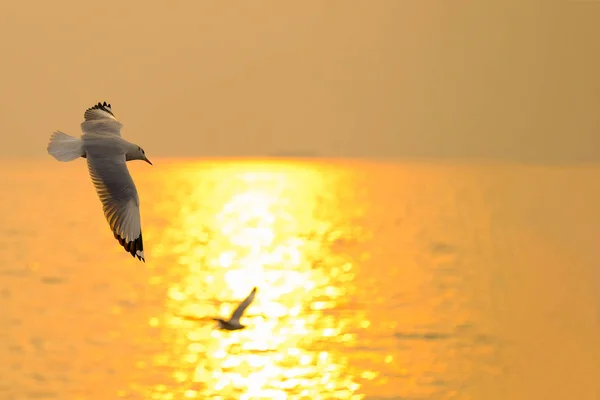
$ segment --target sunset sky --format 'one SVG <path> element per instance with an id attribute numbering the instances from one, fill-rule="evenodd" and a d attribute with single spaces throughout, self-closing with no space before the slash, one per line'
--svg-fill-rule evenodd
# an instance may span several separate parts
<path id="1" fill-rule="evenodd" d="M 532 1 L 528 0 L 464 1 L 279 1 L 225 2 L 193 1 L 159 2 L 154 1 L 90 2 L 60 0 L 34 3 L 10 1 L 0 4 L 0 137 L 0 155 L 15 157 L 47 157 L 46 146 L 51 131 L 60 130 L 79 136 L 84 110 L 101 100 L 112 104 L 114 113 L 124 123 L 123 136 L 143 147 L 149 156 L 231 156 L 262 155 L 283 151 L 313 151 L 323 156 L 366 157 L 466 157 L 540 161 L 600 161 L 600 1 L 582 0 Z"/>

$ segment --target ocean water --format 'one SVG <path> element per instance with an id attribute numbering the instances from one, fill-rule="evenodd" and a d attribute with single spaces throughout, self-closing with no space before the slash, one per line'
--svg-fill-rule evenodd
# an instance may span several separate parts
<path id="1" fill-rule="evenodd" d="M 51 161 L 1 161 L 0 170 L 0 399 L 508 399 L 600 399 L 600 167 L 585 167 L 353 161 L 201 160 L 155 159 L 153 167 L 140 162 L 128 163 L 140 195 L 146 264 L 128 255 L 112 236 L 91 183 L 84 160 L 62 163 Z M 255 285 L 259 292 L 241 322 L 249 327 L 237 332 L 218 331 L 210 317 L 227 316 Z"/>

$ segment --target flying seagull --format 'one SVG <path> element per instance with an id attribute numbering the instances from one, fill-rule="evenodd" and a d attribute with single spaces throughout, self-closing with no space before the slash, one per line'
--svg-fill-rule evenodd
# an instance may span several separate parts
<path id="1" fill-rule="evenodd" d="M 84 120 L 81 124 L 83 135 L 79 138 L 74 137 L 60 131 L 55 131 L 51 136 L 47 148 L 48 153 L 60 162 L 68 162 L 81 157 L 86 159 L 90 176 L 103 207 L 104 214 L 115 237 L 128 253 L 145 263 L 142 235 L 138 193 L 125 161 L 136 160 L 142 160 L 152 165 L 146 156 L 144 150 L 139 146 L 122 139 L 120 132 L 122 125 L 115 117 L 110 104 L 104 102 L 95 105 L 85 111 Z"/>
<path id="2" fill-rule="evenodd" d="M 230 330 L 237 330 L 245 328 L 247 326 L 240 324 L 239 321 L 244 312 L 254 299 L 257 289 L 255 286 L 246 299 L 240 303 L 236 309 L 233 312 L 228 322 L 219 318 L 213 318 L 213 320 L 217 321 L 221 329 Z"/>

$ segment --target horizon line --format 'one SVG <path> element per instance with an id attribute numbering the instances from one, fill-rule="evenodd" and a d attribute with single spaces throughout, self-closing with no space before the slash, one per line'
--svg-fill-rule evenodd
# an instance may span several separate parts
<path id="1" fill-rule="evenodd" d="M 162 156 L 152 156 L 152 159 L 161 160 L 188 161 L 261 161 L 265 162 L 274 161 L 326 162 L 330 161 L 363 162 L 403 163 L 410 162 L 414 163 L 453 164 L 485 164 L 547 166 L 567 165 L 574 166 L 600 166 L 600 160 L 595 161 L 589 160 L 531 160 L 515 158 L 470 157 L 430 156 L 341 156 L 309 155 L 211 155 L 186 156 L 182 155 Z M 0 155 L 0 161 L 56 161 L 49 154 L 39 155 Z"/>

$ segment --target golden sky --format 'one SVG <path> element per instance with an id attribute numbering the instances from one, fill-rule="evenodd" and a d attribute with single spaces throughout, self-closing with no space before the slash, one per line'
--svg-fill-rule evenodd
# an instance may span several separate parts
<path id="1" fill-rule="evenodd" d="M 83 110 L 99 101 L 111 102 L 115 115 L 124 123 L 123 136 L 143 147 L 149 156 L 206 156 L 261 155 L 281 151 L 314 151 L 323 156 L 422 157 L 463 157 L 585 161 L 600 159 L 600 0 L 407 1 L 403 0 L 239 1 L 115 1 L 87 2 L 79 0 L 0 2 L 0 114 L 1 156 L 45 156 L 49 133 L 59 129 L 79 136 Z"/>

